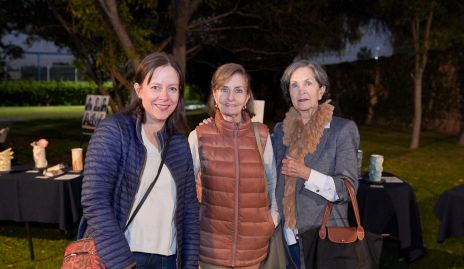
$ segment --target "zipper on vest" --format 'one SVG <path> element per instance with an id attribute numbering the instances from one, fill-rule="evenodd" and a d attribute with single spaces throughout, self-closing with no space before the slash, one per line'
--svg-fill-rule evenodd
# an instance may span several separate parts
<path id="1" fill-rule="evenodd" d="M 236 259 L 237 244 L 238 236 L 238 214 L 239 208 L 238 210 L 239 204 L 239 181 L 240 177 L 239 160 L 239 156 L 237 137 L 238 135 L 239 123 L 235 123 L 234 126 L 233 138 L 234 144 L 235 169 L 235 178 L 236 182 L 235 187 L 235 197 L 234 220 L 234 233 L 232 260 L 232 267 L 235 267 Z"/>

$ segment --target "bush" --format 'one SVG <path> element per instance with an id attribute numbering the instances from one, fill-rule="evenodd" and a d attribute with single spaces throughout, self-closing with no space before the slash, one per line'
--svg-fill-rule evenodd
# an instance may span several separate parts
<path id="1" fill-rule="evenodd" d="M 52 81 L 48 82 L 32 81 L 12 81 L 0 83 L 0 106 L 27 106 L 50 105 L 80 105 L 84 104 L 86 95 L 91 94 L 98 94 L 97 86 L 93 83 L 89 82 L 70 82 Z"/>

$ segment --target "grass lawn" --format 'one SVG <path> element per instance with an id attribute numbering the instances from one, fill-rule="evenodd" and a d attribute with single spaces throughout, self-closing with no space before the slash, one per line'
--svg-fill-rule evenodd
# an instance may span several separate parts
<path id="1" fill-rule="evenodd" d="M 449 238 L 442 245 L 436 242 L 440 223 L 433 213 L 434 206 L 442 192 L 456 185 L 464 183 L 464 147 L 457 146 L 457 137 L 448 135 L 424 132 L 421 138 L 421 147 L 414 151 L 408 150 L 411 134 L 384 129 L 361 127 L 361 147 L 364 151 L 363 169 L 368 170 L 368 155 L 375 153 L 381 154 L 385 156 L 384 170 L 395 174 L 409 183 L 414 189 L 420 213 L 423 240 L 427 251 L 427 255 L 410 266 L 414 268 L 464 268 L 464 237 L 454 238 Z M 389 265 L 384 268 L 394 268 Z"/>
<path id="2" fill-rule="evenodd" d="M 422 235 L 427 253 L 425 257 L 409 265 L 398 257 L 396 241 L 386 240 L 382 260 L 382 268 L 464 268 L 464 237 L 449 238 L 442 245 L 436 242 L 440 222 L 433 214 L 433 209 L 439 195 L 444 191 L 458 184 L 464 184 L 464 148 L 456 145 L 457 137 L 444 134 L 430 133 L 423 133 L 420 149 L 413 151 L 408 149 L 410 133 L 370 127 L 360 127 L 361 137 L 361 148 L 364 152 L 363 169 L 368 170 L 368 155 L 375 153 L 385 155 L 384 170 L 391 172 L 408 182 L 414 189 L 419 208 L 422 228 Z M 5 144 L 14 148 L 16 161 L 23 163 L 32 163 L 30 142 L 39 138 L 46 137 L 50 143 L 47 149 L 47 158 L 50 164 L 61 162 L 70 163 L 70 148 L 79 146 L 81 137 L 80 123 L 83 110 L 82 106 L 71 107 L 54 107 L 0 108 L 0 126 L 5 124 L 5 118 L 20 120 L 9 124 L 11 130 Z M 30 261 L 24 225 L 11 222 L 0 222 L 0 268 L 59 268 L 64 248 L 69 241 L 67 237 L 51 225 L 35 224 L 31 227 L 36 257 L 36 261 Z M 194 126 L 206 115 L 202 112 L 193 112 L 188 115 L 190 126 Z M 83 139 L 85 147 L 89 137 Z"/>
<path id="3" fill-rule="evenodd" d="M 25 120 L 48 119 L 73 119 L 82 117 L 84 110 L 84 106 L 40 106 L 42 107 L 34 106 L 27 106 L 23 107 L 0 107 L 0 125 L 1 121 L 12 120 Z"/>

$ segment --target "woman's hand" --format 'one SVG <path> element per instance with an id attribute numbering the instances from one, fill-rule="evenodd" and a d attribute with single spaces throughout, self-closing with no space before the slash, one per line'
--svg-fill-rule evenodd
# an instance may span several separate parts
<path id="1" fill-rule="evenodd" d="M 311 170 L 310 168 L 304 165 L 304 163 L 299 162 L 295 159 L 287 155 L 282 161 L 282 167 L 281 171 L 284 175 L 296 178 L 301 178 L 305 180 L 306 181 L 309 177 Z"/>
<path id="2" fill-rule="evenodd" d="M 204 120 L 197 125 L 199 126 L 210 123 L 211 121 L 212 123 L 213 118 L 212 117 L 208 117 L 210 118 L 202 119 Z"/>

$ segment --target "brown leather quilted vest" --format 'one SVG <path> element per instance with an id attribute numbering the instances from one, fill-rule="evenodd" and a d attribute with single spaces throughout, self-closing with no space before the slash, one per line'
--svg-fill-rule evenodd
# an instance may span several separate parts
<path id="1" fill-rule="evenodd" d="M 268 249 L 268 243 L 274 231 L 274 226 L 269 209 L 268 197 L 262 161 L 258 150 L 251 120 L 246 113 L 241 113 L 244 120 L 241 124 L 224 121 L 221 115 L 217 113 L 213 122 L 196 128 L 198 138 L 202 186 L 202 203 L 200 209 L 200 261 L 210 264 L 235 267 L 255 265 L 265 259 Z M 259 124 L 260 138 L 264 148 L 268 133 L 267 126 Z"/>

